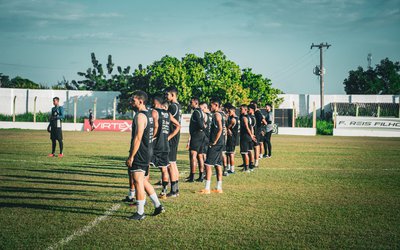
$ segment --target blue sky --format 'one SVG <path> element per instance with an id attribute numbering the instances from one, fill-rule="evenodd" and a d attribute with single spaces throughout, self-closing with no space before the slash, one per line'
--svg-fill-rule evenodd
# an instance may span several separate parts
<path id="1" fill-rule="evenodd" d="M 0 0 L 0 72 L 12 77 L 19 75 L 41 83 L 51 85 L 55 84 L 65 76 L 66 80 L 80 79 L 76 72 L 85 70 L 91 66 L 90 53 L 95 52 L 99 61 L 105 65 L 109 53 L 113 56 L 114 63 L 124 67 L 129 65 L 135 68 L 140 64 L 147 65 L 165 55 L 181 58 L 189 52 L 201 56 L 206 52 L 222 51 L 242 68 L 248 67 L 272 80 L 273 86 L 287 93 L 300 93 L 319 94 L 319 79 L 311 72 L 319 62 L 319 53 L 317 49 L 310 50 L 311 43 L 327 42 L 333 45 L 323 53 L 326 71 L 325 80 L 325 94 L 344 94 L 343 81 L 348 75 L 348 71 L 359 66 L 367 67 L 367 53 L 372 53 L 372 65 L 378 64 L 380 60 L 387 57 L 393 61 L 400 61 L 400 0 L 369 1 L 365 0 L 302 0 L 298 1 L 226 0 L 192 1 L 188 0 L 152 1 L 121 0 L 111 1 L 88 0 L 84 1 L 24 0 Z"/>

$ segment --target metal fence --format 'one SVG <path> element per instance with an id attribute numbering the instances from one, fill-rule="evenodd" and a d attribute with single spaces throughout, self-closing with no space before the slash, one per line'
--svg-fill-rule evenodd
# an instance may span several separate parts
<path id="1" fill-rule="evenodd" d="M 400 117 L 400 108 L 398 103 L 331 103 L 331 109 L 335 113 L 340 116 L 357 116 L 378 117 Z"/>

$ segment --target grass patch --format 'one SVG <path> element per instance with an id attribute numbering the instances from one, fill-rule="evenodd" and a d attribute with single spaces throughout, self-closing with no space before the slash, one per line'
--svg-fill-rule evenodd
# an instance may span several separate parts
<path id="1" fill-rule="evenodd" d="M 138 223 L 124 220 L 136 209 L 118 201 L 127 194 L 127 180 L 124 162 L 127 156 L 130 139 L 130 133 L 96 132 L 64 132 L 65 159 L 47 158 L 51 145 L 47 131 L 0 130 L 0 249 L 45 249 L 88 225 L 116 204 L 121 204 L 121 208 L 84 235 L 75 238 L 62 247 L 66 249 L 125 249 L 134 247 L 139 249 L 170 248 L 238 249 L 299 248 L 400 248 L 400 213 L 400 139 L 387 138 L 312 137 L 290 136 L 273 136 L 273 158 L 261 160 L 260 168 L 250 174 L 239 173 L 224 178 L 224 195 L 201 196 L 193 192 L 202 189 L 203 184 L 180 183 L 182 195 L 178 198 L 165 201 L 166 213 L 157 217 L 148 217 L 145 221 Z M 181 173 L 181 183 L 188 172 L 188 154 L 184 147 L 188 136 L 183 135 L 180 144 L 178 162 Z M 159 170 L 151 169 L 152 182 L 156 182 L 160 176 Z M 151 214 L 152 208 L 149 200 L 144 211 Z M 236 164 L 240 166 L 241 162 L 237 153 Z M 217 182 L 213 176 L 212 187 Z"/>

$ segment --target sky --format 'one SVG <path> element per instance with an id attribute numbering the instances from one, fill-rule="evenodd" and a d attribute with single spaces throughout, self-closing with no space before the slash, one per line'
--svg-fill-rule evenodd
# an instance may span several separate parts
<path id="1" fill-rule="evenodd" d="M 94 52 L 102 65 L 107 64 L 107 56 L 111 54 L 115 65 L 136 68 L 140 64 L 146 66 L 166 55 L 181 58 L 190 52 L 202 57 L 207 52 L 223 51 L 229 60 L 233 61 L 243 68 L 252 68 L 254 72 L 272 80 L 272 86 L 290 94 L 319 94 L 319 78 L 313 74 L 313 68 L 319 64 L 319 52 L 317 48 L 310 49 L 311 44 L 327 43 L 332 45 L 329 49 L 324 49 L 325 87 L 325 94 L 344 94 L 343 80 L 348 76 L 349 71 L 361 66 L 366 69 L 368 53 L 372 53 L 372 67 L 386 57 L 393 61 L 400 61 L 400 0 L 278 0 L 274 1 L 258 0 L 153 0 L 143 1 L 129 0 L 105 1 L 95 0 L 69 1 L 47 0 L 0 0 L 0 73 L 14 77 L 18 75 L 49 86 L 56 84 L 64 78 L 69 81 L 82 79 L 76 73 L 91 67 L 90 53 Z"/>

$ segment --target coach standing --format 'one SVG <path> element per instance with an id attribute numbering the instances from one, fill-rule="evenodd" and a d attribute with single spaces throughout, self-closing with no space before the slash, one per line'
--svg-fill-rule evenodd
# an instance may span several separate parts
<path id="1" fill-rule="evenodd" d="M 50 136 L 52 143 L 52 153 L 47 156 L 51 157 L 55 157 L 56 141 L 60 142 L 59 143 L 59 147 L 60 151 L 58 157 L 63 157 L 63 146 L 62 125 L 62 119 L 64 119 L 64 110 L 62 106 L 59 106 L 59 98 L 54 96 L 53 100 L 53 104 L 54 106 L 51 111 L 50 122 Z"/>
<path id="2" fill-rule="evenodd" d="M 272 105 L 268 104 L 266 106 L 266 114 L 265 119 L 267 123 L 266 129 L 266 133 L 264 139 L 264 143 L 265 153 L 264 157 L 269 158 L 273 157 L 272 156 L 272 150 L 271 137 L 273 130 L 273 123 L 274 119 L 273 115 L 271 111 L 271 106 Z"/>

